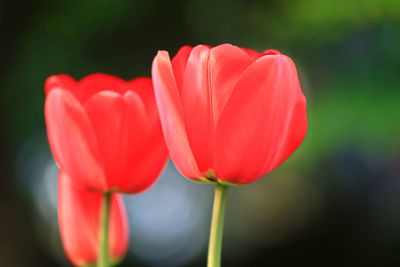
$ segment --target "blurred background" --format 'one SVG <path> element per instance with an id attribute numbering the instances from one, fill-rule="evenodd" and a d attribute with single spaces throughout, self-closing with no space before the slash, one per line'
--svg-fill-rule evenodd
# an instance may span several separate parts
<path id="1" fill-rule="evenodd" d="M 49 152 L 43 116 L 44 95 L 43 82 L 50 74 L 67 73 L 78 79 L 89 73 L 104 72 L 130 79 L 136 76 L 149 76 L 152 59 L 159 49 L 167 50 L 173 55 L 181 45 L 202 43 L 216 45 L 226 42 L 259 50 L 275 48 L 292 57 L 297 64 L 303 89 L 308 99 L 309 131 L 304 143 L 290 159 L 266 178 L 250 185 L 232 188 L 229 195 L 223 251 L 223 266 L 400 266 L 400 0 L 277 1 L 213 0 L 163 1 L 159 0 L 133 1 L 80 0 L 60 1 L 41 0 L 33 1 L 0 0 L 0 217 L 0 266 L 12 267 L 39 266 L 70 266 L 61 247 L 57 226 L 56 199 L 57 170 Z M 206 265 L 206 251 L 213 189 L 208 185 L 195 184 L 182 178 L 170 163 L 156 186 L 143 194 L 125 198 L 129 213 L 131 230 L 130 253 L 120 266 L 153 267 L 198 267 Z"/>

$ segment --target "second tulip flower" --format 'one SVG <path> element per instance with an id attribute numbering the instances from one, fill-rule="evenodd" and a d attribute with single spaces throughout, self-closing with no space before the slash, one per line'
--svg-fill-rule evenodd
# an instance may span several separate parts
<path id="1" fill-rule="evenodd" d="M 67 75 L 55 75 L 47 79 L 45 86 L 46 93 L 45 114 L 49 143 L 56 162 L 62 170 L 75 180 L 75 182 L 87 190 L 106 192 L 138 193 L 149 187 L 159 175 L 167 160 L 167 150 L 165 146 L 153 92 L 152 81 L 147 78 L 140 78 L 129 81 L 125 81 L 113 76 L 102 74 L 94 74 L 85 77 L 78 82 Z"/>

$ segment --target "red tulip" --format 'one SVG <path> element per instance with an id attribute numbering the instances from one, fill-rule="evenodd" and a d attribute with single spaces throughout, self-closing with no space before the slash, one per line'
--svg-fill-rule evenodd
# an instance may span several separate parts
<path id="1" fill-rule="evenodd" d="M 58 205 L 59 223 L 63 245 L 68 257 L 73 264 L 79 266 L 96 263 L 98 252 L 98 242 L 100 231 L 99 223 L 102 198 L 102 193 L 98 192 L 90 192 L 76 186 L 66 172 L 61 171 L 59 176 L 58 195 Z M 111 202 L 109 241 L 110 256 L 113 261 L 117 261 L 123 258 L 127 251 L 128 245 L 128 227 L 127 218 L 121 197 L 117 194 L 113 194 Z"/>
<path id="2" fill-rule="evenodd" d="M 211 48 L 202 44 L 193 48 L 186 46 L 182 47 L 171 61 L 167 51 L 159 51 L 153 62 L 152 75 L 157 105 L 166 142 L 172 159 L 176 166 L 184 176 L 197 180 L 239 184 L 252 182 L 269 173 L 292 154 L 304 139 L 307 129 L 306 100 L 301 90 L 295 65 L 291 59 L 275 50 L 268 50 L 262 53 L 226 44 Z"/>
<path id="3" fill-rule="evenodd" d="M 49 143 L 55 159 L 60 168 L 75 180 L 89 190 L 135 193 L 145 190 L 156 180 L 167 160 L 167 150 L 165 146 L 154 97 L 151 80 L 147 78 L 140 78 L 127 82 L 115 77 L 103 74 L 94 74 L 86 77 L 78 82 L 66 75 L 59 75 L 48 77 L 45 86 L 46 93 L 45 114 Z"/>

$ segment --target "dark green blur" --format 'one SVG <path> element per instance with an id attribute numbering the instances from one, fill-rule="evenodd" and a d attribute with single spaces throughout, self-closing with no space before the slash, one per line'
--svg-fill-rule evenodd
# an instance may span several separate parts
<path id="1" fill-rule="evenodd" d="M 78 78 L 93 72 L 104 72 L 130 79 L 137 76 L 149 76 L 151 63 L 158 50 L 167 50 L 173 55 L 181 45 L 230 43 L 259 50 L 274 48 L 290 56 L 297 65 L 303 90 L 308 100 L 309 132 L 301 148 L 268 178 L 254 184 L 234 189 L 228 204 L 223 266 L 367 266 L 398 266 L 400 262 L 400 0 L 279 1 L 213 0 L 164 1 L 158 0 L 134 1 L 77 0 L 63 1 L 22 1 L 2 0 L 0 4 L 0 198 L 0 266 L 60 266 L 55 256 L 44 249 L 35 227 L 35 210 L 17 181 L 16 163 L 19 151 L 27 140 L 46 141 L 43 111 L 44 99 L 43 82 L 51 74 L 66 73 Z M 258 245 L 251 253 L 237 254 L 246 245 L 243 240 L 250 240 Z M 120 266 L 147 266 L 132 256 Z M 205 255 L 187 267 L 205 266 Z M 241 207 L 241 198 L 255 205 Z M 252 229 L 247 229 L 246 221 L 252 221 Z M 264 210 L 270 211 L 268 219 L 263 216 Z"/>

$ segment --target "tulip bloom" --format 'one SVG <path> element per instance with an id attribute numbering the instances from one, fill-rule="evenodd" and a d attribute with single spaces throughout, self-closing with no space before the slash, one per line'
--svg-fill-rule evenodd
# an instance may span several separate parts
<path id="1" fill-rule="evenodd" d="M 77 266 L 83 266 L 89 264 L 96 264 L 98 257 L 98 242 L 100 231 L 99 221 L 102 196 L 101 192 L 91 192 L 83 190 L 81 187 L 74 185 L 72 180 L 66 172 L 61 171 L 59 175 L 58 196 L 58 209 L 59 223 L 63 245 L 67 255 L 71 262 Z M 110 227 L 109 234 L 109 253 L 113 262 L 118 261 L 123 258 L 127 251 L 128 245 L 128 227 L 127 218 L 121 197 L 117 194 L 113 194 L 111 202 Z"/>
<path id="2" fill-rule="evenodd" d="M 165 146 L 154 97 L 151 80 L 147 78 L 138 78 L 128 82 L 112 76 L 103 74 L 94 74 L 85 77 L 78 82 L 67 75 L 57 75 L 49 77 L 45 84 L 46 97 L 45 108 L 45 116 L 50 147 L 54 157 L 60 168 L 87 190 L 106 192 L 138 193 L 146 189 L 157 179 L 167 160 L 167 150 Z"/>
<path id="3" fill-rule="evenodd" d="M 167 51 L 159 51 L 153 62 L 152 75 L 157 105 L 166 142 L 173 162 L 183 175 L 193 180 L 216 182 L 222 184 L 241 184 L 253 182 L 269 173 L 290 156 L 304 139 L 307 129 L 306 100 L 301 90 L 295 65 L 290 58 L 275 50 L 270 50 L 260 53 L 250 49 L 245 49 L 226 44 L 213 47 L 199 45 L 193 48 L 186 46 L 182 47 L 171 61 Z"/>

